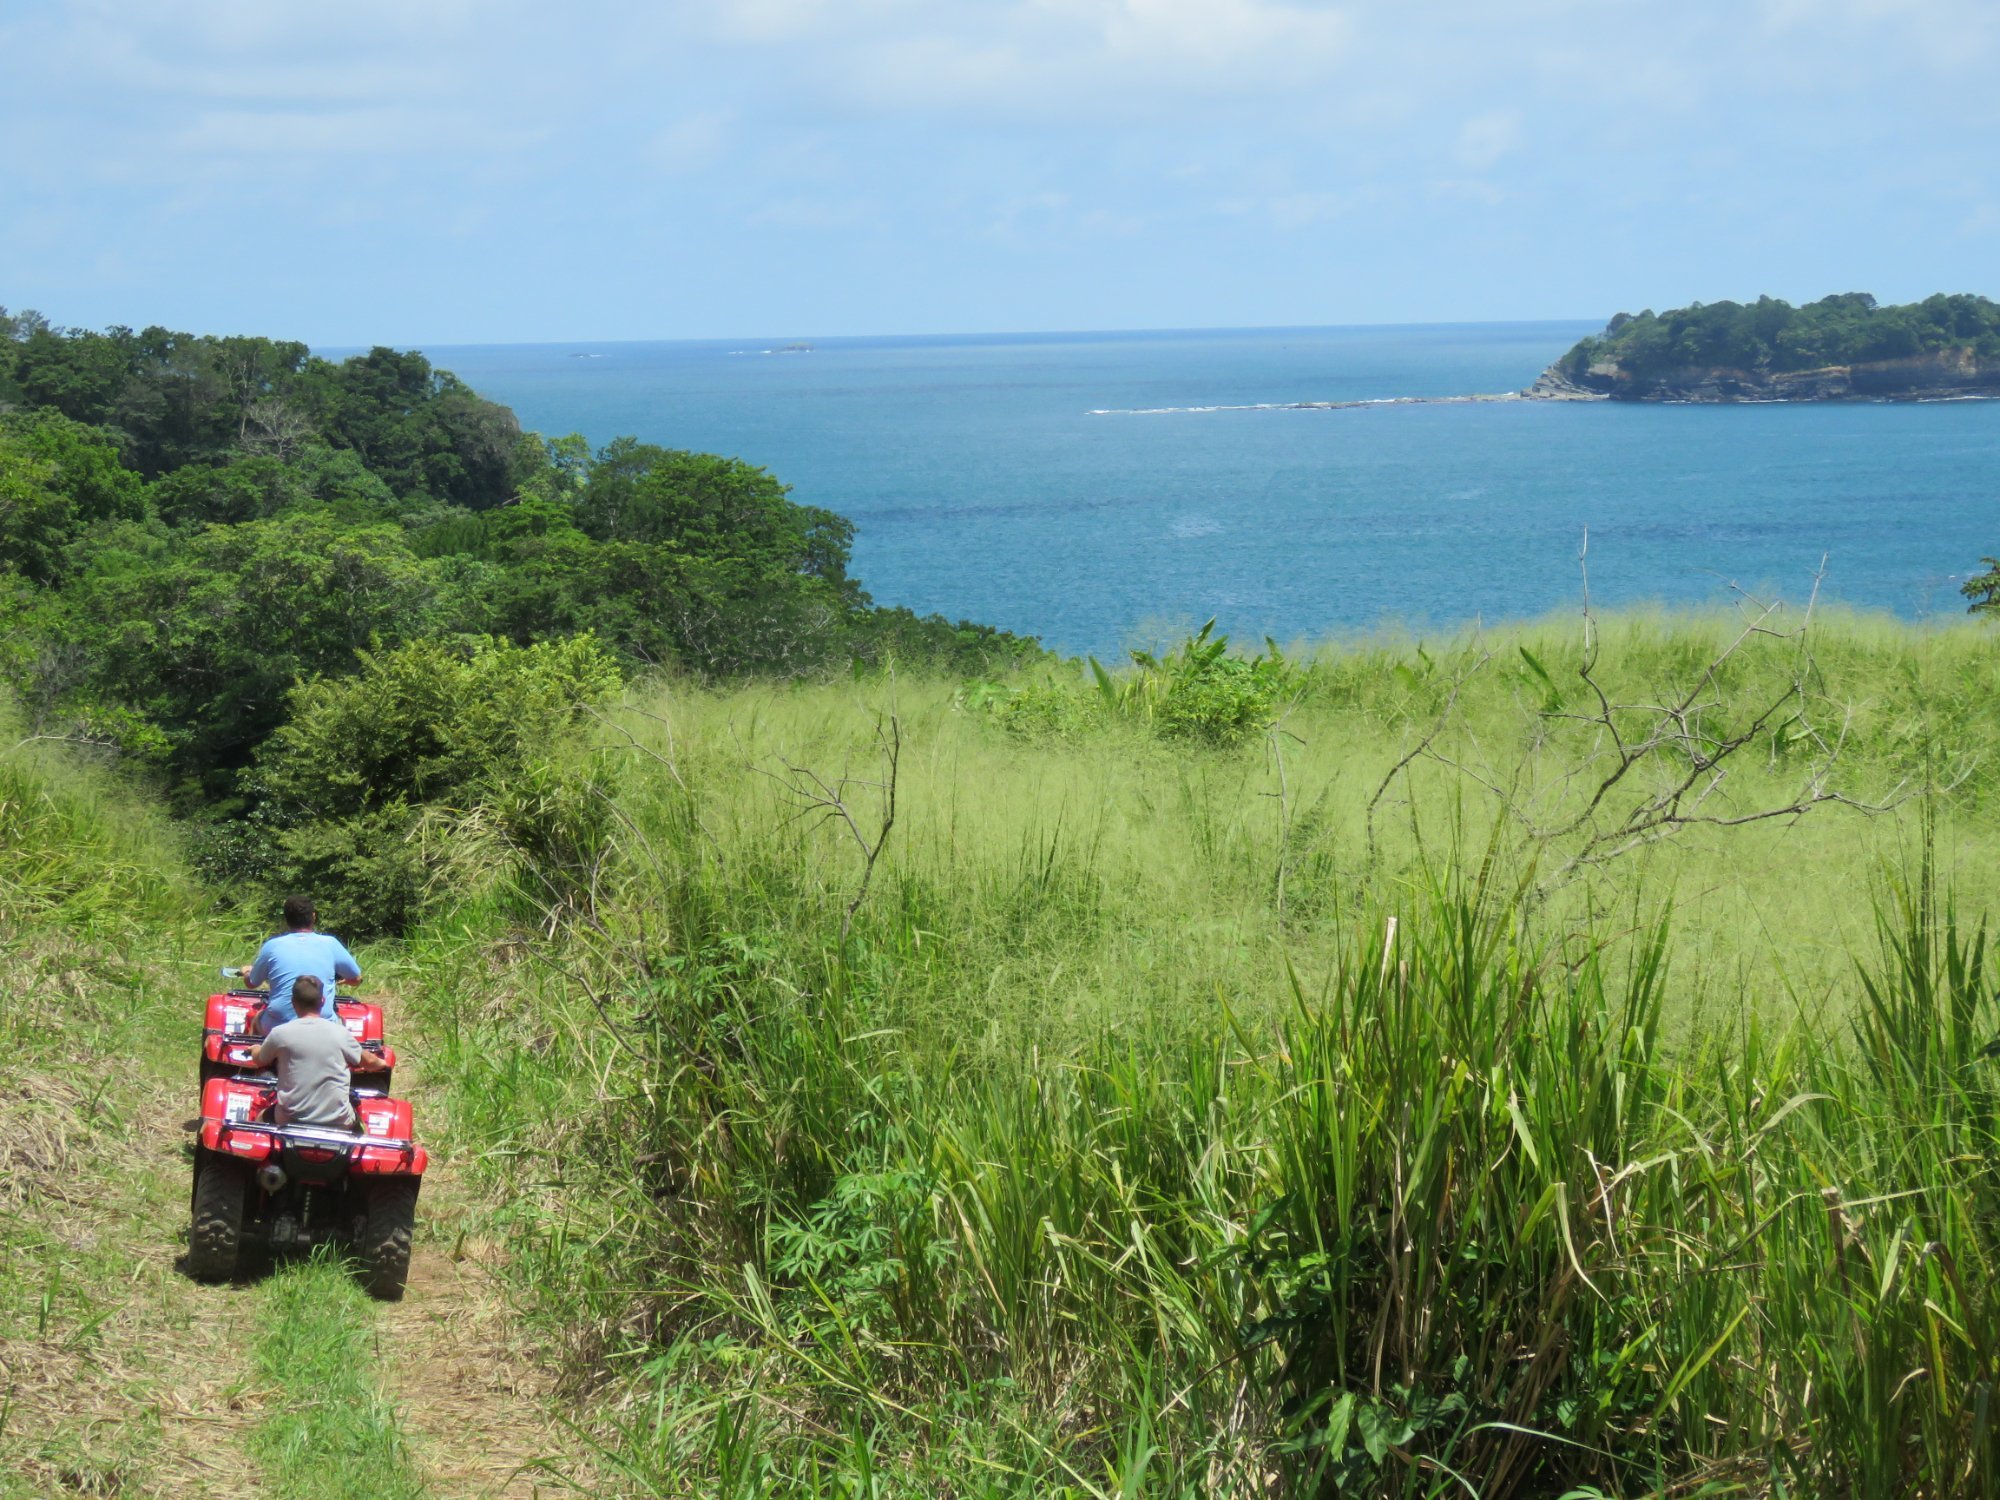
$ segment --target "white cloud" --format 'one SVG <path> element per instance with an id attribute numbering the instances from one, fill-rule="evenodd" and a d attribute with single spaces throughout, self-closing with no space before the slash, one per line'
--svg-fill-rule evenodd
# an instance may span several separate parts
<path id="1" fill-rule="evenodd" d="M 709 34 L 718 38 L 760 44 L 788 44 L 830 32 L 848 31 L 881 15 L 899 11 L 913 14 L 922 8 L 919 0 L 812 0 L 693 0 L 678 7 Z"/>
<path id="2" fill-rule="evenodd" d="M 1273 3 L 1269 0 L 1069 0 L 1075 10 L 1097 13 L 1107 49 L 1113 55 L 1198 62 L 1210 70 L 1246 66 L 1288 73 L 1299 67 L 1323 66 L 1336 60 L 1351 31 L 1344 13 L 1327 7 Z"/>
<path id="3" fill-rule="evenodd" d="M 484 153 L 518 150 L 536 140 L 541 133 L 533 128 L 501 127 L 467 114 L 388 106 L 315 111 L 291 110 L 205 110 L 171 139 L 179 152 L 273 156 L 408 156 L 443 149 L 469 149 Z"/>
<path id="4" fill-rule="evenodd" d="M 1283 195 L 1269 203 L 1269 215 L 1274 226 L 1283 231 L 1294 231 L 1334 220 L 1346 212 L 1349 205 L 1345 195 L 1316 191 L 1308 191 Z"/>
<path id="5" fill-rule="evenodd" d="M 608 278 L 543 272 L 634 256 L 636 288 L 676 254 L 695 279 L 741 274 L 749 300 L 786 285 L 778 241 L 810 276 L 853 251 L 849 290 L 876 276 L 885 243 L 922 245 L 941 283 L 981 253 L 994 283 L 1077 256 L 1063 287 L 1091 286 L 1111 235 L 1150 234 L 1149 264 L 1243 264 L 1322 225 L 1326 255 L 1354 260 L 1392 243 L 1443 287 L 1462 231 L 1540 236 L 1588 203 L 1607 234 L 1650 245 L 1697 221 L 1711 244 L 1740 246 L 1766 199 L 1786 199 L 1797 222 L 1825 222 L 1814 244 L 1847 246 L 1876 225 L 1897 225 L 1909 245 L 1991 245 L 1993 217 L 1979 208 L 2000 134 L 2000 92 L 1980 85 L 2000 48 L 2000 0 L 1745 0 L 1735 8 L 1625 0 L 845 0 L 576 0 L 559 12 L 506 0 L 21 0 L 0 6 L 0 52 L 13 60 L 0 126 L 16 149 L 0 165 L 0 236 L 23 275 L 86 277 L 89 259 L 49 246 L 128 243 L 127 274 L 174 287 L 148 247 L 185 246 L 196 271 L 229 250 L 291 268 L 328 256 L 318 284 L 365 276 L 370 245 L 383 244 L 374 290 L 407 285 L 405 259 L 432 239 L 468 235 L 472 261 L 535 245 L 542 280 L 595 296 Z M 694 193 L 647 191 L 671 174 Z"/>
<path id="6" fill-rule="evenodd" d="M 870 204 L 861 200 L 802 195 L 771 201 L 752 211 L 745 221 L 754 226 L 810 233 L 846 228 L 869 221 L 874 212 Z"/>
<path id="7" fill-rule="evenodd" d="M 1987 63 L 2000 48 L 2000 9 L 1987 0 L 1759 0 L 1755 10 L 1762 30 L 1773 36 L 1791 36 L 1800 32 L 1866 34 L 1873 45 L 1908 48 L 1926 65 L 1942 72 L 1958 72 Z"/>
<path id="8" fill-rule="evenodd" d="M 709 38 L 776 55 L 810 48 L 793 78 L 804 88 L 861 110 L 1093 115 L 1145 105 L 1167 108 L 1174 99 L 1247 95 L 1324 79 L 1341 64 L 1352 29 L 1342 9 L 1292 0 L 967 0 L 947 6 L 904 0 L 867 0 L 837 9 L 826 0 L 737 0 L 701 14 L 700 27 Z"/>
<path id="9" fill-rule="evenodd" d="M 1495 207 L 1506 201 L 1507 193 L 1491 181 L 1463 178 L 1447 178 L 1434 181 L 1429 188 L 1432 196 L 1441 200 L 1472 204 L 1484 207 Z"/>

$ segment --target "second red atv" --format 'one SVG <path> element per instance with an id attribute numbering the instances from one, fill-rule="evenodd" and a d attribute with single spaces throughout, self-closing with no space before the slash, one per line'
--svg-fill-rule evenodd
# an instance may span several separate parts
<path id="1" fill-rule="evenodd" d="M 212 1078 L 232 1076 L 254 1066 L 251 1060 L 262 1038 L 258 1023 L 269 997 L 261 990 L 239 989 L 208 996 L 199 1075 L 202 1086 Z M 337 995 L 334 1006 L 337 1017 L 361 1047 L 379 1057 L 390 1069 L 374 1075 L 385 1093 L 392 1087 L 395 1053 L 384 1041 L 384 1017 L 380 1006 Z M 240 971 L 224 970 L 225 977 L 237 977 Z"/>

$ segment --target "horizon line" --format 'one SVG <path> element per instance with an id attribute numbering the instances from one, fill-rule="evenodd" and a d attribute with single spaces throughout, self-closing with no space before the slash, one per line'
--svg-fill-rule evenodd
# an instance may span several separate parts
<path id="1" fill-rule="evenodd" d="M 1215 334 L 1271 334 L 1362 330 L 1530 327 L 1579 325 L 1602 326 L 1602 320 L 1578 317 L 1556 318 L 1468 319 L 1335 323 L 1213 325 L 1062 329 L 1008 329 L 820 334 L 757 334 L 604 338 L 375 341 L 354 343 L 305 341 L 314 354 L 388 348 L 400 350 L 498 348 L 621 347 L 664 344 L 740 344 L 779 347 L 789 344 L 901 341 L 1078 339 Z"/>

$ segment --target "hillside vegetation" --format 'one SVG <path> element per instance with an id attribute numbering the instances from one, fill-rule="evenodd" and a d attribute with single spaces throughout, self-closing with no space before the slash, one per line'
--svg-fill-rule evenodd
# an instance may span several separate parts
<path id="1" fill-rule="evenodd" d="M 1990 636 L 1833 619 L 1800 636 L 1765 618 L 1601 621 L 1592 648 L 1574 624 L 1244 661 L 1197 641 L 1121 673 L 970 686 L 909 674 L 838 685 L 639 690 L 602 716 L 574 770 L 616 811 L 553 859 L 487 844 L 455 918 L 431 926 L 413 952 L 461 1138 L 479 1145 L 521 1293 L 601 1385 L 590 1450 L 641 1495 L 1305 1495 L 1974 1494 L 2000 1480 L 2000 1441 L 1985 1414 L 1998 1366 L 1995 1011 L 1981 918 L 1953 901 L 1992 885 Z M 1644 823 L 1676 795 L 1687 819 Z"/>
<path id="2" fill-rule="evenodd" d="M 0 662 L 33 726 L 104 741 L 159 765 L 184 809 L 255 806 L 237 780 L 283 717 L 294 679 L 353 671 L 356 649 L 428 638 L 491 639 L 519 645 L 592 632 L 617 662 L 708 675 L 812 672 L 895 656 L 973 669 L 1035 651 L 1031 644 L 984 628 L 875 608 L 847 568 L 852 527 L 842 516 L 790 500 L 786 486 L 751 463 L 619 439 L 594 452 L 578 436 L 544 440 L 417 353 L 380 348 L 338 363 L 310 356 L 303 344 L 147 330 L 76 331 L 0 310 Z"/>

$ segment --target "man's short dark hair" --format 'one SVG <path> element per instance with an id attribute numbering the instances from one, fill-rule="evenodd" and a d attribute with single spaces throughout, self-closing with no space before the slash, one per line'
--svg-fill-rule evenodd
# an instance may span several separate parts
<path id="1" fill-rule="evenodd" d="M 287 898 L 283 906 L 283 917 L 289 929 L 298 930 L 312 927 L 316 920 L 316 907 L 310 898 L 295 895 Z"/>
<path id="2" fill-rule="evenodd" d="M 324 986 L 321 980 L 315 976 L 300 976 L 294 981 L 291 993 L 292 1003 L 295 1014 L 302 1016 L 323 1014 L 324 1004 Z"/>

